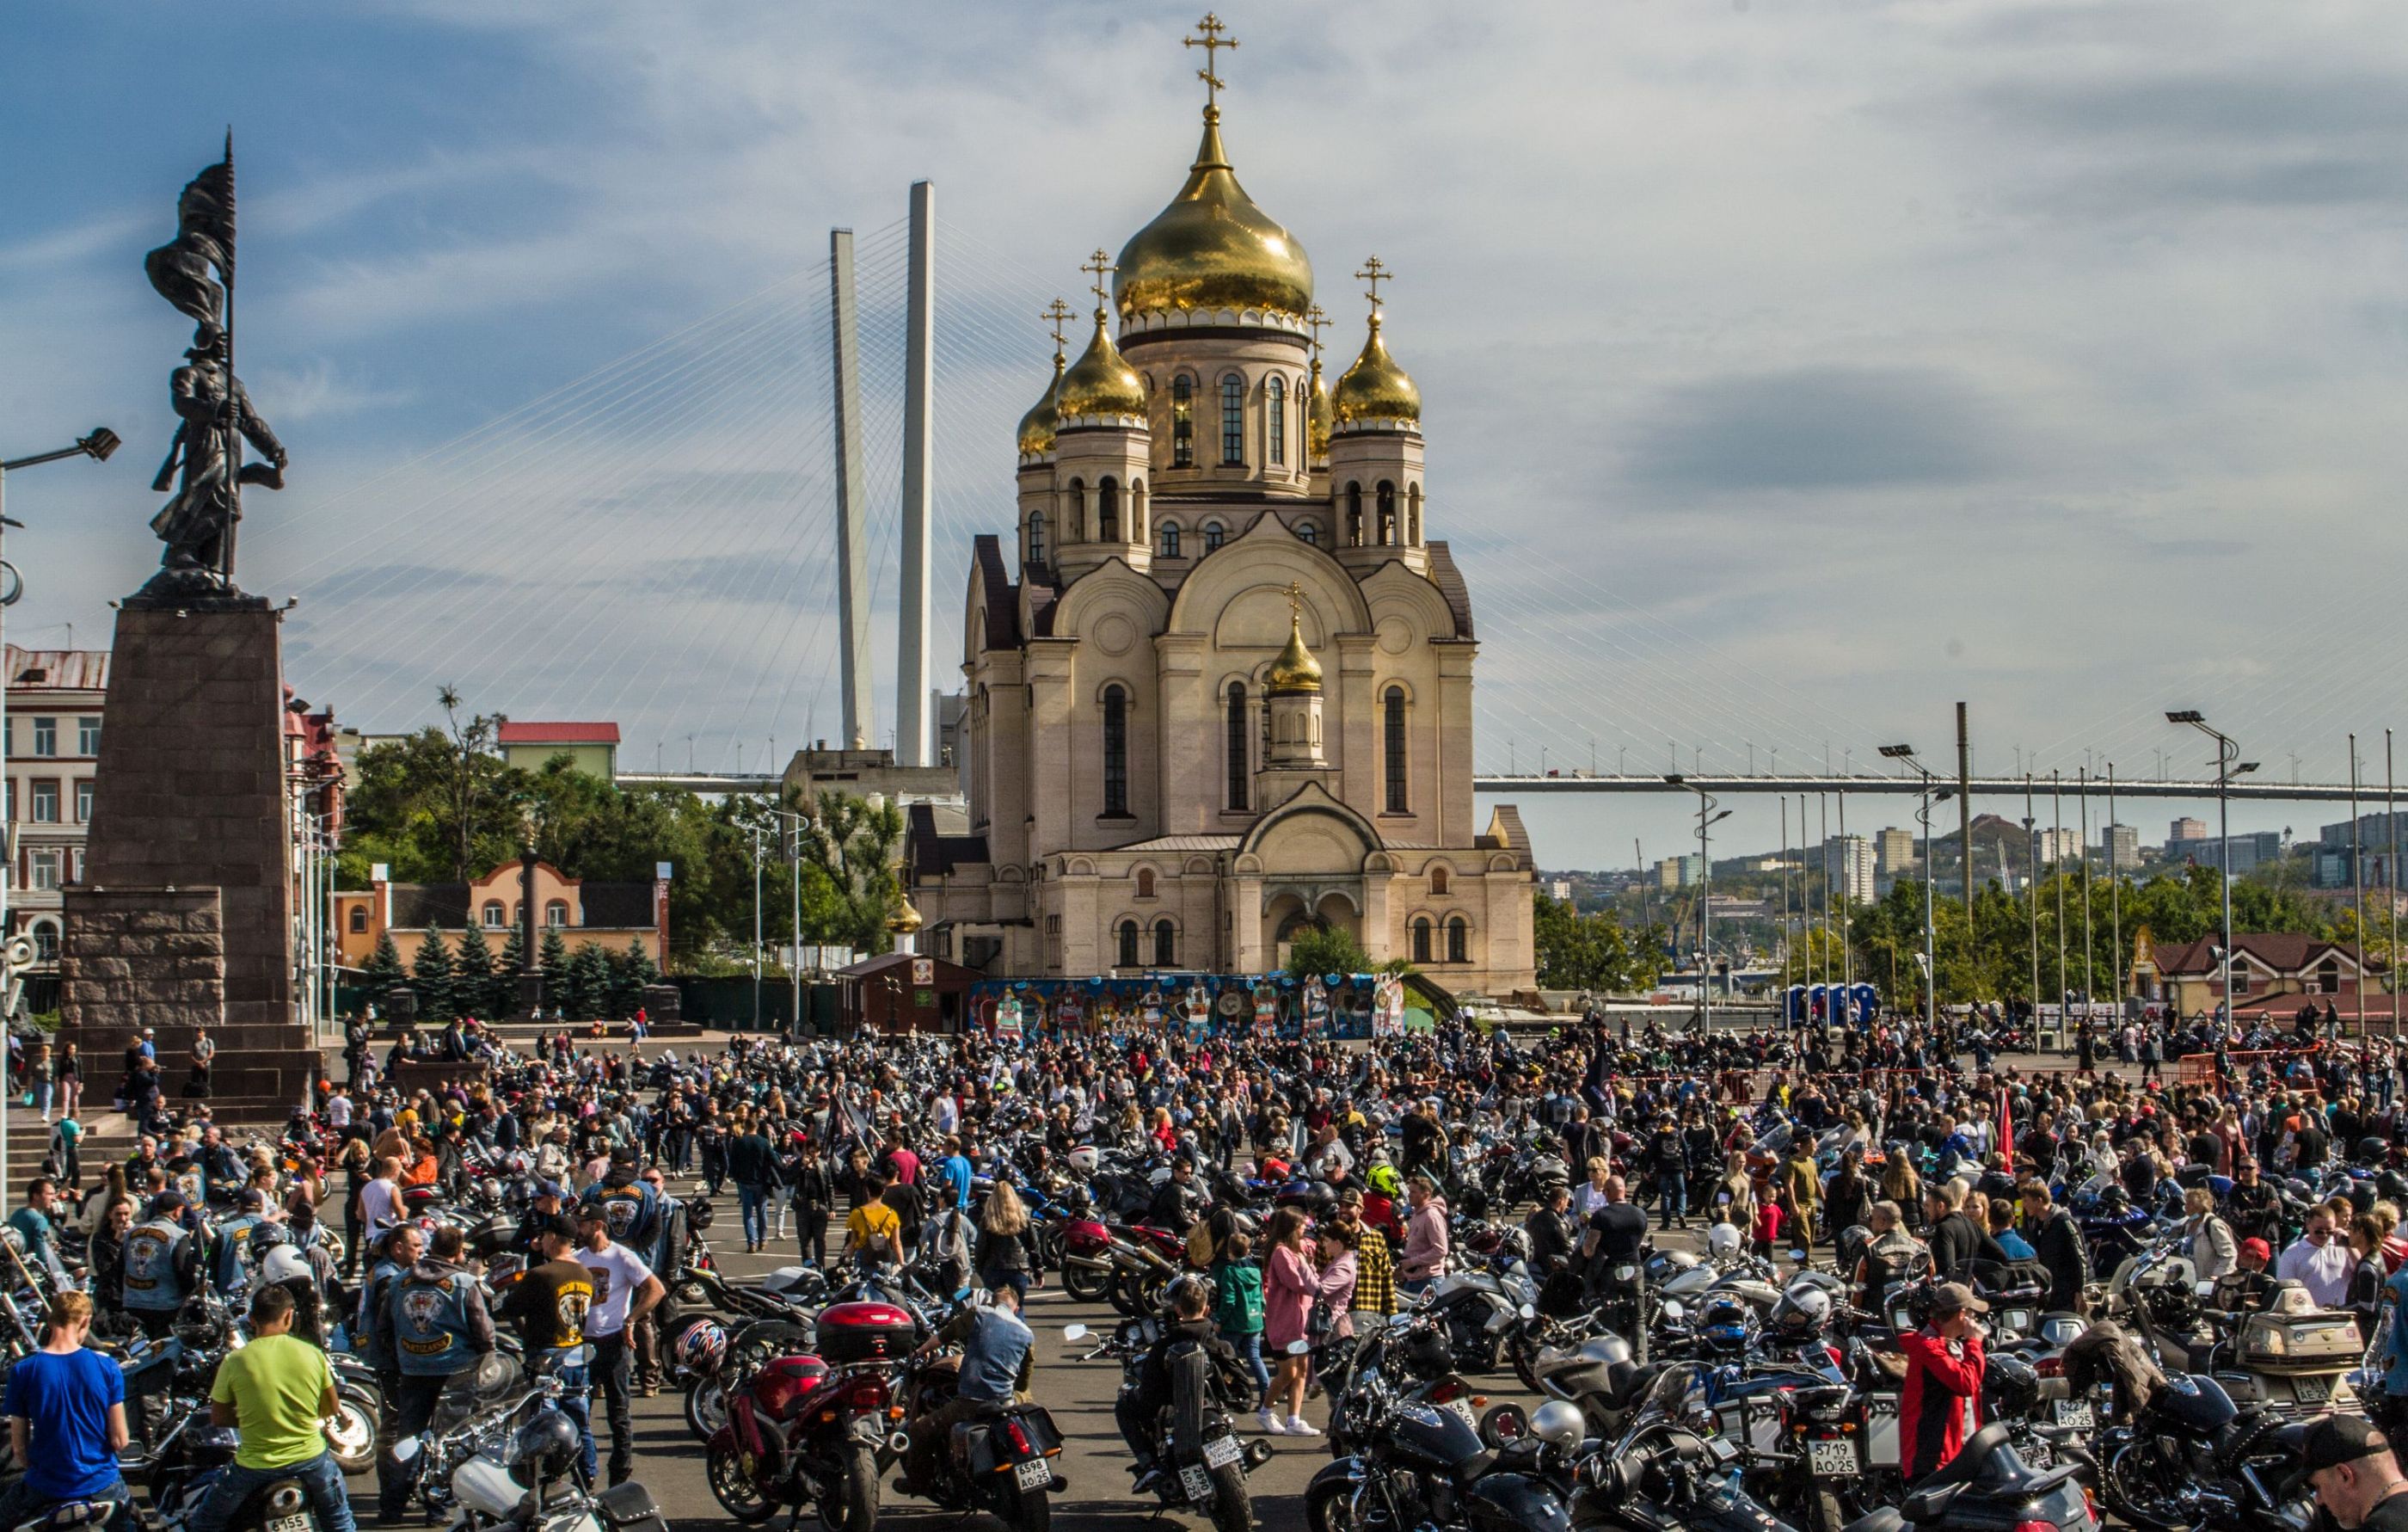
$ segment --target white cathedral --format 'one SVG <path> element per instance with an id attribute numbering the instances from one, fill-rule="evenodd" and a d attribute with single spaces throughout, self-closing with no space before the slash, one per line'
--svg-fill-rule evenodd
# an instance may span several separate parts
<path id="1" fill-rule="evenodd" d="M 1312 270 L 1303 249 L 1240 188 L 1209 101 L 1197 157 L 1177 196 L 1109 263 L 1097 251 L 1094 335 L 1068 369 L 1057 343 L 1052 384 L 1019 425 L 1018 534 L 976 538 L 965 623 L 967 825 L 915 812 L 906 861 L 910 895 L 930 931 L 921 948 L 996 976 L 1061 978 L 1168 970 L 1250 974 L 1283 966 L 1293 934 L 1313 924 L 1347 931 L 1375 961 L 1402 956 L 1451 991 L 1500 996 L 1533 985 L 1534 863 L 1527 837 L 1510 805 L 1473 823 L 1473 609 L 1426 495 L 1419 393 L 1383 342 L 1378 260 L 1366 263 L 1371 300 L 1368 338 L 1333 390 L 1323 383 Z"/>

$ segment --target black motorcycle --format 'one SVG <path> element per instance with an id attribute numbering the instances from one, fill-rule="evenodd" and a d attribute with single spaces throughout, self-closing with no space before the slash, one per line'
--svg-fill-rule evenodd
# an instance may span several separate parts
<path id="1" fill-rule="evenodd" d="M 1254 1524 L 1247 1476 L 1273 1456 L 1268 1441 L 1240 1442 L 1230 1412 L 1245 1409 L 1254 1394 L 1251 1377 L 1218 1366 L 1205 1346 L 1191 1341 L 1174 1341 L 1163 1360 L 1172 1382 L 1172 1398 L 1145 1427 L 1156 1468 L 1150 1489 L 1165 1507 L 1208 1513 L 1216 1532 L 1252 1532 Z M 1114 1349 L 1124 1364 L 1123 1395 L 1132 1392 L 1154 1342 L 1139 1345 L 1134 1335 Z M 1086 1326 L 1073 1324 L 1064 1330 L 1065 1339 L 1077 1343 L 1088 1336 Z M 1125 1321 L 1121 1328 L 1129 1332 L 1146 1322 Z"/>

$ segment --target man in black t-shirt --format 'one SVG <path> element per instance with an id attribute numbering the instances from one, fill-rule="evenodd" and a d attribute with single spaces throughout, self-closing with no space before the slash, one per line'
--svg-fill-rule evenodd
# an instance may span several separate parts
<path id="1" fill-rule="evenodd" d="M 532 1265 L 506 1288 L 498 1315 L 515 1327 L 530 1363 L 549 1352 L 583 1344 L 585 1317 L 595 1296 L 593 1271 L 574 1258 L 576 1225 L 566 1214 L 533 1217 L 538 1264 Z M 561 1409 L 578 1423 L 581 1454 L 589 1479 L 599 1465 L 591 1430 L 587 1367 L 563 1367 Z"/>
<path id="2" fill-rule="evenodd" d="M 1608 1317 L 1631 1344 L 1635 1362 L 1646 1362 L 1646 1326 L 1636 1322 L 1636 1300 L 1642 1277 L 1616 1278 L 1616 1270 L 1639 1267 L 1649 1227 L 1645 1211 L 1627 1200 L 1627 1185 L 1620 1176 L 1610 1176 L 1605 1186 L 1606 1203 L 1589 1214 L 1581 1250 L 1586 1264 L 1588 1292 L 1592 1302 L 1605 1301 L 1614 1305 Z"/>

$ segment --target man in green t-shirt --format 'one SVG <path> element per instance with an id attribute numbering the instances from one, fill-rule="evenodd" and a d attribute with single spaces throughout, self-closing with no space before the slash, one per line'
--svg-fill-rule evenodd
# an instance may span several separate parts
<path id="1" fill-rule="evenodd" d="M 309 1497 L 322 1532 L 356 1532 L 343 1477 L 329 1450 L 322 1425 L 338 1412 L 336 1388 L 325 1353 L 293 1336 L 294 1299 L 281 1285 L 267 1285 L 253 1294 L 250 1310 L 253 1339 L 221 1362 L 211 1392 L 211 1423 L 237 1428 L 241 1438 L 236 1459 L 188 1524 L 187 1532 L 222 1532 L 255 1493 L 279 1479 L 299 1479 Z"/>

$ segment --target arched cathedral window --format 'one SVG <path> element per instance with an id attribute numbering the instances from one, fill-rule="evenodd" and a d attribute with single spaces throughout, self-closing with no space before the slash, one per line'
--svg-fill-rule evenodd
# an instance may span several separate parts
<path id="1" fill-rule="evenodd" d="M 1419 548 L 1423 543 L 1422 526 L 1422 489 L 1417 483 L 1408 490 L 1408 544 Z"/>
<path id="2" fill-rule="evenodd" d="M 1385 809 L 1391 813 L 1408 813 L 1406 698 L 1401 687 L 1390 687 L 1383 697 L 1383 736 Z"/>
<path id="3" fill-rule="evenodd" d="M 1031 513 L 1028 523 L 1026 562 L 1031 565 L 1041 565 L 1045 558 L 1046 519 L 1042 511 Z"/>
<path id="4" fill-rule="evenodd" d="M 1125 920 L 1119 925 L 1118 938 L 1117 966 L 1125 968 L 1139 966 L 1140 927 L 1134 920 Z"/>
<path id="5" fill-rule="evenodd" d="M 1300 540 L 1309 545 L 1317 546 L 1318 531 L 1316 523 L 1309 520 L 1299 523 L 1296 532 Z"/>
<path id="6" fill-rule="evenodd" d="M 1225 731 L 1226 806 L 1231 810 L 1245 810 L 1249 805 L 1250 758 L 1246 691 L 1242 682 L 1232 680 L 1227 687 Z"/>
<path id="7" fill-rule="evenodd" d="M 1455 916 L 1449 920 L 1447 929 L 1447 961 L 1451 963 L 1469 963 L 1468 923 L 1462 916 Z"/>
<path id="8" fill-rule="evenodd" d="M 1108 476 L 1099 481 L 1097 494 L 1097 524 L 1099 540 L 1109 542 L 1119 541 L 1120 495 L 1118 483 Z"/>
<path id="9" fill-rule="evenodd" d="M 1168 968 L 1176 966 L 1176 936 L 1174 924 L 1169 919 L 1161 919 L 1154 924 L 1154 965 L 1158 967 Z"/>
<path id="10" fill-rule="evenodd" d="M 1244 463 L 1243 445 L 1244 425 L 1243 411 L 1244 382 L 1240 376 L 1232 374 L 1224 378 L 1221 384 L 1222 427 L 1222 462 L 1224 465 L 1240 465 Z"/>
<path id="11" fill-rule="evenodd" d="M 1166 559 L 1176 559 L 1181 557 L 1181 529 L 1176 523 L 1164 523 L 1159 529 L 1159 556 Z"/>
<path id="12" fill-rule="evenodd" d="M 1225 535 L 1223 525 L 1216 521 L 1207 523 L 1203 529 L 1203 539 L 1205 551 L 1209 553 L 1219 549 L 1223 543 Z"/>
<path id="13" fill-rule="evenodd" d="M 1412 930 L 1412 957 L 1413 962 L 1426 964 L 1433 961 L 1433 926 L 1429 919 L 1425 916 L 1414 919 Z"/>
<path id="14" fill-rule="evenodd" d="M 1171 391 L 1172 465 L 1178 468 L 1193 465 L 1193 379 L 1183 374 L 1174 379 Z"/>
<path id="15" fill-rule="evenodd" d="M 1268 446 L 1268 462 L 1274 465 L 1283 465 L 1285 461 L 1284 438 L 1285 427 L 1285 386 L 1283 379 L 1275 374 L 1269 379 L 1267 386 Z"/>
<path id="16" fill-rule="evenodd" d="M 1396 492 L 1392 482 L 1383 480 L 1377 487 L 1376 511 L 1377 515 L 1377 538 L 1380 546 L 1391 546 L 1396 543 L 1398 531 Z"/>
<path id="17" fill-rule="evenodd" d="M 1107 688 L 1103 696 L 1103 763 L 1104 815 L 1124 817 L 1127 812 L 1127 695 L 1124 689 L 1114 684 Z"/>
<path id="18" fill-rule="evenodd" d="M 1346 494 L 1346 544 L 1350 547 L 1363 547 L 1363 498 L 1359 483 L 1348 483 Z"/>

